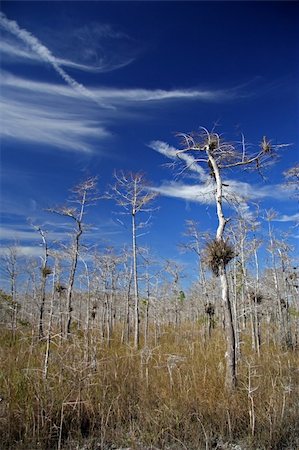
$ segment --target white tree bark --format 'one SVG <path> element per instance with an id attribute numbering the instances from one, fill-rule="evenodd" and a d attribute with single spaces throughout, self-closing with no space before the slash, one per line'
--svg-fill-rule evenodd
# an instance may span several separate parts
<path id="1" fill-rule="evenodd" d="M 236 353 L 235 330 L 233 319 L 232 308 L 229 293 L 227 275 L 225 266 L 222 263 L 219 267 L 219 274 L 221 285 L 222 299 L 225 309 L 225 321 L 227 341 L 226 360 L 227 358 L 226 371 L 225 384 L 228 389 L 234 389 L 237 385 L 236 362 Z M 228 221 L 224 216 L 223 207 L 223 186 L 219 168 L 207 145 L 206 150 L 207 155 L 212 167 L 215 176 L 216 188 L 215 196 L 218 220 L 218 225 L 216 235 L 216 240 L 219 241 L 223 240 L 225 227 Z"/>

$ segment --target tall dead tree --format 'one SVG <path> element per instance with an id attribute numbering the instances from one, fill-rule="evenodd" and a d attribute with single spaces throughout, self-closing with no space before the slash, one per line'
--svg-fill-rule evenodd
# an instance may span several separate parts
<path id="1" fill-rule="evenodd" d="M 15 337 L 17 326 L 17 317 L 19 305 L 17 301 L 17 280 L 19 273 L 19 254 L 17 245 L 13 245 L 8 247 L 3 255 L 1 255 L 0 266 L 1 270 L 4 274 L 4 276 L 8 278 L 11 299 L 10 300 L 10 304 L 12 320 L 12 325 L 13 337 Z"/>
<path id="2" fill-rule="evenodd" d="M 279 334 L 279 338 L 282 343 L 284 331 L 284 324 L 283 305 L 281 297 L 281 286 L 280 288 L 279 269 L 277 263 L 277 253 L 276 240 L 274 234 L 273 228 L 271 222 L 276 218 L 277 214 L 273 209 L 266 211 L 266 215 L 265 219 L 267 220 L 268 224 L 269 245 L 268 245 L 267 249 L 271 256 L 273 283 L 275 290 L 275 298 L 277 305 L 277 310 Z"/>
<path id="3" fill-rule="evenodd" d="M 115 199 L 116 203 L 124 209 L 124 214 L 129 214 L 131 218 L 132 250 L 133 283 L 134 291 L 134 347 L 138 349 L 140 342 L 140 323 L 139 300 L 138 269 L 138 260 L 137 256 L 138 252 L 137 247 L 137 240 L 140 235 L 137 234 L 138 230 L 149 224 L 150 219 L 153 208 L 149 208 L 147 205 L 155 199 L 158 194 L 153 192 L 150 192 L 145 181 L 143 174 L 139 173 L 128 173 L 120 172 L 119 174 L 115 173 L 116 183 L 111 187 L 110 191 L 107 195 L 107 197 Z M 137 217 L 142 213 L 147 213 L 147 219 L 144 221 L 137 221 Z"/>
<path id="4" fill-rule="evenodd" d="M 48 265 L 49 252 L 47 239 L 46 238 L 46 234 L 40 226 L 34 226 L 34 229 L 40 234 L 42 242 L 44 253 L 41 258 L 42 262 L 41 267 L 41 278 L 40 295 L 39 318 L 39 329 L 38 331 L 39 335 L 39 339 L 43 339 L 44 337 L 43 320 L 44 322 L 44 314 L 46 295 L 46 286 L 47 278 L 52 272 L 51 268 Z"/>
<path id="5" fill-rule="evenodd" d="M 73 197 L 68 201 L 77 205 L 76 207 L 64 206 L 57 208 L 49 209 L 48 211 L 58 214 L 58 215 L 71 218 L 75 224 L 70 251 L 71 265 L 66 293 L 67 311 L 67 321 L 65 335 L 67 336 L 71 335 L 72 314 L 72 303 L 73 291 L 78 262 L 81 237 L 84 231 L 84 220 L 83 222 L 86 207 L 92 204 L 97 200 L 96 192 L 97 178 L 95 177 L 91 177 L 76 186 L 72 190 Z"/>
<path id="6" fill-rule="evenodd" d="M 206 277 L 205 270 L 202 260 L 203 246 L 209 237 L 207 233 L 200 231 L 199 226 L 197 222 L 193 220 L 186 220 L 186 230 L 184 234 L 187 237 L 188 241 L 180 246 L 184 249 L 182 250 L 190 251 L 194 252 L 197 258 L 198 268 L 198 283 L 197 296 L 200 302 L 196 301 L 197 311 L 197 317 L 199 314 L 200 306 L 204 306 L 206 313 L 207 309 L 212 312 L 211 303 L 208 298 L 207 289 Z M 211 317 L 208 313 L 209 321 L 209 325 Z M 208 330 L 211 330 L 210 326 Z"/>
<path id="7" fill-rule="evenodd" d="M 169 274 L 171 280 L 170 284 L 171 288 L 170 291 L 171 295 L 170 299 L 172 304 L 172 309 L 174 313 L 174 318 L 175 326 L 177 329 L 181 322 L 181 314 L 182 304 L 185 298 L 183 291 L 181 290 L 180 281 L 182 274 L 183 268 L 176 262 L 171 260 L 167 260 L 164 268 L 165 272 Z"/>
<path id="8" fill-rule="evenodd" d="M 117 267 L 121 259 L 115 253 L 113 247 L 108 247 L 103 255 L 101 255 L 99 259 L 101 264 L 100 272 L 101 276 L 103 295 L 104 305 L 103 318 L 102 316 L 103 324 L 102 328 L 103 332 L 103 337 L 106 337 L 107 344 L 110 345 L 111 343 L 112 335 L 114 327 L 115 317 L 115 304 L 117 285 L 118 272 Z"/>
<path id="9" fill-rule="evenodd" d="M 56 287 L 56 272 L 57 262 L 55 253 L 54 253 L 50 256 L 54 257 L 54 259 L 53 270 L 51 270 L 52 278 L 52 290 L 50 300 L 50 307 L 48 321 L 48 327 L 46 337 L 46 347 L 44 360 L 43 375 L 44 380 L 46 380 L 48 375 L 50 354 L 51 340 L 52 326 L 54 311 L 55 298 L 57 290 Z"/>
<path id="10" fill-rule="evenodd" d="M 201 259 L 202 247 L 203 242 L 205 242 L 207 238 L 207 233 L 201 232 L 199 228 L 198 223 L 193 220 L 186 220 L 186 230 L 184 234 L 188 239 L 188 242 L 181 245 L 182 249 L 194 252 L 196 255 L 198 263 L 198 279 L 200 284 L 204 286 L 205 282 L 205 277 Z"/>
<path id="11" fill-rule="evenodd" d="M 279 256 L 281 269 L 282 283 L 282 289 L 281 293 L 282 293 L 281 303 L 283 307 L 283 322 L 284 326 L 283 335 L 283 344 L 288 348 L 292 348 L 293 346 L 292 332 L 291 327 L 290 304 L 289 300 L 291 291 L 290 288 L 289 276 L 291 272 L 291 260 L 289 254 L 291 251 L 291 247 L 284 241 L 277 241 L 277 251 Z"/>
<path id="12" fill-rule="evenodd" d="M 258 250 L 262 243 L 262 241 L 255 238 L 251 241 L 252 248 L 252 252 L 254 257 L 255 273 L 255 278 L 253 288 L 253 290 L 250 294 L 249 298 L 251 301 L 251 307 L 253 308 L 252 321 L 252 347 L 257 353 L 260 357 L 261 335 L 261 323 L 260 305 L 263 301 L 263 297 L 260 292 L 260 274 L 258 254 Z"/>
<path id="13" fill-rule="evenodd" d="M 286 171 L 285 170 L 284 174 L 286 181 L 285 187 L 293 192 L 294 199 L 295 198 L 299 200 L 299 163 L 297 163 L 297 164 Z"/>
<path id="14" fill-rule="evenodd" d="M 225 200 L 232 200 L 239 195 L 229 186 L 229 181 L 223 180 L 223 171 L 228 170 L 252 168 L 259 172 L 261 168 L 270 162 L 275 155 L 275 148 L 264 136 L 258 149 L 254 152 L 249 153 L 243 136 L 239 144 L 225 142 L 217 133 L 202 128 L 202 132 L 190 134 L 183 133 L 179 134 L 182 141 L 182 149 L 177 151 L 176 156 L 184 163 L 184 169 L 192 170 L 198 174 L 201 181 L 211 185 L 214 194 L 218 223 L 215 239 L 209 242 L 206 249 L 206 260 L 214 274 L 220 279 L 222 299 L 225 310 L 225 315 L 227 346 L 226 356 L 227 358 L 225 384 L 228 389 L 234 389 L 237 385 L 235 329 L 227 275 L 227 265 L 234 256 L 234 250 L 225 238 L 225 228 L 230 218 L 225 217 L 223 205 Z M 204 175 L 202 165 L 204 165 L 210 176 Z"/>
<path id="15" fill-rule="evenodd" d="M 133 274 L 132 265 L 130 262 L 130 254 L 124 247 L 123 252 L 123 260 L 122 281 L 123 279 L 122 287 L 124 292 L 125 298 L 125 307 L 124 320 L 122 338 L 122 342 L 129 344 L 131 327 L 130 326 L 130 309 L 131 289 L 133 278 Z"/>

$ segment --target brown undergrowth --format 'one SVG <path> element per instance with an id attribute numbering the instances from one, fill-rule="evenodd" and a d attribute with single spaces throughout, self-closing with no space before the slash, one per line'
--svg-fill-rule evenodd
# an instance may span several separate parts
<path id="1" fill-rule="evenodd" d="M 272 345 L 262 347 L 260 359 L 252 352 L 245 336 L 238 367 L 238 388 L 233 394 L 224 390 L 224 335 L 219 331 L 204 342 L 199 331 L 191 331 L 191 327 L 185 325 L 178 329 L 166 328 L 156 343 L 137 351 L 127 345 L 120 344 L 120 337 L 116 334 L 109 347 L 97 335 L 93 335 L 87 360 L 83 336 L 75 335 L 68 341 L 61 342 L 57 337 L 52 342 L 47 380 L 43 376 L 45 345 L 23 330 L 12 340 L 9 331 L 1 331 L 0 414 L 1 449 L 67 449 L 78 448 L 77 443 L 85 443 L 85 449 L 111 449 L 121 447 L 140 449 L 150 448 L 169 449 L 199 449 L 228 448 L 229 443 L 239 445 L 241 449 L 297 449 L 299 430 L 299 375 L 298 352 L 282 350 Z"/>

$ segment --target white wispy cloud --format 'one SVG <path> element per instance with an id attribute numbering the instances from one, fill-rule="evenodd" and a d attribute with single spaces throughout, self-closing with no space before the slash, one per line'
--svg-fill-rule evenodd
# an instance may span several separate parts
<path id="1" fill-rule="evenodd" d="M 66 22 L 62 20 L 58 16 L 56 31 L 45 26 L 38 29 L 38 41 L 51 52 L 52 56 L 55 55 L 55 60 L 59 66 L 68 69 L 93 73 L 105 73 L 120 69 L 132 63 L 142 51 L 143 45 L 127 34 L 107 23 L 96 22 L 88 21 L 88 24 L 78 26 L 70 20 Z M 36 64 L 40 64 L 41 58 L 34 48 L 25 40 L 20 38 L 16 33 L 12 34 L 10 30 L 6 27 L 7 33 L 2 33 L 0 47 L 4 61 L 16 63 Z"/>
<path id="2" fill-rule="evenodd" d="M 208 175 L 205 169 L 198 164 L 195 159 L 191 154 L 185 153 L 179 153 L 179 158 L 184 162 L 188 169 L 199 174 L 200 180 L 204 182 L 208 180 Z M 169 158 L 173 160 L 178 160 L 178 154 L 179 150 L 174 147 L 170 146 L 166 143 L 162 141 L 152 141 L 148 146 L 152 149 Z"/>
<path id="3" fill-rule="evenodd" d="M 219 90 L 213 91 L 193 89 L 177 89 L 171 90 L 155 89 L 151 90 L 143 89 L 114 89 L 116 88 L 108 89 L 95 89 L 94 92 L 97 97 L 101 99 L 108 99 L 111 103 L 134 102 L 152 102 L 159 101 L 182 100 L 192 100 L 213 101 L 222 100 L 229 97 L 230 93 L 227 91 L 223 91 Z"/>
<path id="4" fill-rule="evenodd" d="M 164 181 L 160 186 L 149 188 L 152 190 L 168 197 L 172 197 L 203 204 L 213 204 L 215 201 L 215 192 L 216 188 L 214 183 L 210 182 L 193 185 L 175 181 Z M 224 199 L 231 203 L 237 204 L 244 213 L 248 213 L 246 204 L 245 199 L 240 192 L 224 187 L 223 191 Z M 250 200 L 247 196 L 246 200 Z"/>
<path id="5" fill-rule="evenodd" d="M 19 220 L 11 224 L 6 224 L 0 227 L 0 241 L 2 246 L 23 244 L 21 245 L 31 246 L 38 245 L 42 247 L 42 241 L 39 232 L 34 229 L 34 221 L 31 226 L 31 220 L 25 217 L 23 221 Z M 39 224 L 45 233 L 48 243 L 50 247 L 59 243 L 64 243 L 69 242 L 73 233 L 72 222 L 61 222 L 57 216 L 57 221 L 49 221 L 45 220 L 40 224 Z M 107 238 L 114 237 L 122 232 L 121 231 L 118 225 L 112 221 L 104 221 L 100 227 L 87 227 L 84 229 L 83 242 L 87 241 L 92 244 L 98 243 Z M 46 217 L 50 213 L 44 213 L 43 216 Z"/>
<path id="6" fill-rule="evenodd" d="M 13 199 L 6 195 L 4 196 L 2 193 L 0 204 L 0 217 L 7 216 L 11 218 L 21 218 L 25 221 L 28 216 L 33 213 L 30 203 L 30 199 L 24 199 L 20 202 L 18 197 Z M 3 169 L 1 175 L 2 186 L 3 192 L 9 185 L 11 189 L 11 187 L 4 178 L 3 173 Z M 27 189 L 27 186 L 23 185 L 23 188 L 20 184 L 20 191 Z M 15 185 L 18 183 L 17 179 Z"/>
<path id="7" fill-rule="evenodd" d="M 93 101 L 97 101 L 93 94 L 81 84 L 79 83 L 67 73 L 65 71 L 57 59 L 46 46 L 41 43 L 38 39 L 29 32 L 18 25 L 16 21 L 11 20 L 6 17 L 4 13 L 0 12 L 0 26 L 20 39 L 31 48 L 31 50 L 37 54 L 42 60 L 50 64 L 53 68 L 69 86 L 76 90 L 77 92 Z"/>
<path id="8" fill-rule="evenodd" d="M 250 208 L 249 203 L 254 202 L 268 198 L 280 200 L 283 199 L 283 186 L 277 185 L 266 186 L 254 185 L 247 183 L 228 179 L 223 182 L 228 185 L 223 187 L 223 194 L 225 203 L 237 210 L 242 217 L 252 220 L 254 216 Z M 164 181 L 160 186 L 150 187 L 151 190 L 165 196 L 203 204 L 214 204 L 215 200 L 215 185 L 212 181 L 200 184 L 187 184 L 182 182 L 172 181 Z M 291 216 L 282 216 L 281 221 L 298 220 L 299 214 Z"/>
<path id="9" fill-rule="evenodd" d="M 29 49 L 20 45 L 16 42 L 11 42 L 11 40 L 7 39 L 6 40 L 2 38 L 1 42 L 0 43 L 0 50 L 2 54 L 2 56 L 8 57 L 9 59 L 14 61 L 19 60 L 26 60 L 26 62 L 30 61 L 28 62 L 40 63 L 40 57 L 35 53 L 34 53 Z"/>
<path id="10" fill-rule="evenodd" d="M 50 89 L 50 84 L 39 83 L 14 76 L 7 72 L 1 71 L 1 83 L 2 87 L 1 96 L 1 139 L 17 140 L 39 144 L 40 148 L 51 146 L 64 150 L 75 152 L 92 152 L 95 147 L 92 143 L 97 142 L 97 150 L 101 141 L 105 140 L 110 134 L 105 124 L 99 120 L 97 106 L 86 99 L 80 99 L 80 109 L 78 105 L 79 94 L 68 86 L 56 85 L 54 89 Z"/>
<path id="11" fill-rule="evenodd" d="M 11 227 L 0 227 L 0 240 L 3 241 L 16 242 L 33 241 L 41 243 L 41 238 L 40 234 L 36 231 L 30 228 L 26 229 L 20 226 L 15 225 Z M 58 232 L 50 231 L 47 236 L 51 240 L 65 240 L 68 234 L 64 232 Z"/>
<path id="12" fill-rule="evenodd" d="M 42 247 L 40 246 L 18 245 L 14 245 L 14 248 L 18 257 L 39 257 L 43 256 L 44 251 Z M 8 249 L 4 246 L 5 247 L 0 247 L 0 256 L 4 256 L 8 254 Z"/>
<path id="13" fill-rule="evenodd" d="M 92 146 L 87 142 L 91 139 L 101 139 L 106 138 L 110 135 L 108 131 L 94 120 L 83 118 L 80 113 L 72 115 L 70 112 L 61 110 L 57 112 L 56 107 L 30 105 L 30 99 L 26 103 L 19 101 L 9 102 L 3 99 L 1 102 L 2 118 L 2 125 L 1 132 L 2 138 L 10 138 L 22 141 L 34 142 L 41 145 L 51 145 L 65 150 L 85 152 L 92 152 Z"/>
<path id="14" fill-rule="evenodd" d="M 194 185 L 190 185 L 180 182 L 172 181 L 162 183 L 159 187 L 150 187 L 151 191 L 157 192 L 165 196 L 170 197 L 178 198 L 190 201 L 197 202 L 204 204 L 212 204 L 214 200 L 214 187 L 210 184 Z"/>
<path id="15" fill-rule="evenodd" d="M 268 198 L 279 200 L 283 200 L 283 186 L 277 185 L 262 186 L 255 184 L 251 184 L 228 179 L 223 181 L 227 186 L 223 186 L 223 195 L 230 201 L 237 201 L 244 200 L 253 201 Z M 174 181 L 170 181 L 166 182 L 163 182 L 161 186 L 150 188 L 162 194 L 184 199 L 205 203 L 214 201 L 214 197 L 210 195 L 215 192 L 215 185 L 211 183 L 208 183 L 196 185 L 192 185 Z M 285 217 L 289 217 L 295 220 L 299 215 L 298 213 L 292 216 L 283 216 Z M 205 195 L 208 196 L 206 201 Z"/>
<path id="16" fill-rule="evenodd" d="M 110 136 L 109 127 L 116 119 L 141 120 L 148 105 L 159 103 L 167 107 L 169 100 L 188 101 L 205 95 L 199 91 L 182 91 L 178 90 L 170 91 L 137 89 L 93 88 L 92 94 L 99 104 L 105 105 L 101 108 L 82 97 L 80 93 L 67 85 L 35 81 L 14 75 L 2 69 L 1 74 L 2 93 L 1 108 L 2 121 L 1 136 L 5 138 L 27 141 L 54 147 L 64 150 L 79 152 L 91 152 L 95 147 L 99 152 L 99 143 Z M 176 151 L 161 142 L 157 141 L 151 145 L 158 151 L 171 153 Z M 203 180 L 206 176 L 200 167 L 196 168 L 196 164 L 192 164 L 192 168 Z M 183 156 L 188 164 L 192 163 L 190 156 Z M 80 108 L 77 106 L 80 100 Z"/>
<path id="17" fill-rule="evenodd" d="M 69 87 L 62 84 L 50 83 L 32 80 L 16 76 L 7 71 L 1 70 L 1 84 L 4 88 L 9 89 L 17 94 L 22 92 L 29 93 L 35 93 L 36 95 L 61 96 L 73 99 L 77 99 L 81 97 L 81 94 Z M 2 95 L 6 94 L 2 91 Z"/>
<path id="18" fill-rule="evenodd" d="M 294 213 L 296 214 L 288 215 L 284 214 L 284 215 L 277 217 L 273 220 L 280 222 L 298 222 L 299 220 L 299 213 Z"/>
<path id="19" fill-rule="evenodd" d="M 274 184 L 265 185 L 252 183 L 243 182 L 238 180 L 228 179 L 224 179 L 224 183 L 229 185 L 223 189 L 224 191 L 231 194 L 236 194 L 240 197 L 250 200 L 261 200 L 267 198 L 277 200 L 284 200 L 287 198 L 285 190 L 283 184 Z"/>
<path id="20" fill-rule="evenodd" d="M 94 65 L 86 64 L 81 63 L 64 58 L 55 57 L 58 65 L 67 68 L 79 70 L 84 72 L 97 73 L 103 73 L 108 72 L 119 69 L 128 65 L 134 61 L 133 57 L 118 61 L 107 61 L 103 60 Z M 28 48 L 22 46 L 15 42 L 11 42 L 10 40 L 2 40 L 0 43 L 0 52 L 5 55 L 6 59 L 11 60 L 15 62 L 24 62 L 34 64 L 39 64 L 41 60 L 40 56 Z"/>
<path id="21" fill-rule="evenodd" d="M 215 91 L 192 89 L 176 89 L 172 90 L 154 89 L 153 90 L 136 88 L 134 89 L 124 89 L 101 87 L 90 88 L 90 91 L 99 104 L 105 107 L 121 106 L 125 106 L 129 103 L 144 103 L 165 102 L 174 100 L 181 101 L 195 100 L 212 101 L 220 100 L 230 96 L 230 92 L 222 90 Z M 80 98 L 80 92 L 79 94 L 65 86 L 53 83 L 48 83 L 31 80 L 15 76 L 7 72 L 2 70 L 1 75 L 1 81 L 3 86 L 42 94 L 55 95 L 59 95 L 70 98 Z M 165 146 L 166 144 L 155 140 L 155 145 L 161 144 Z"/>

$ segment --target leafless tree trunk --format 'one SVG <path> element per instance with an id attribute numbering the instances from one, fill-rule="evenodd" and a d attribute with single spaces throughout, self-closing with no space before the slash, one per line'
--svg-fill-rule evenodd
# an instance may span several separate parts
<path id="1" fill-rule="evenodd" d="M 137 230 L 144 227 L 148 224 L 150 217 L 144 222 L 137 223 L 136 218 L 141 213 L 150 213 L 154 210 L 145 207 L 158 195 L 153 192 L 148 192 L 144 178 L 142 174 L 134 174 L 130 173 L 127 175 L 120 173 L 119 175 L 115 173 L 116 184 L 111 187 L 111 192 L 107 194 L 107 198 L 114 198 L 118 205 L 124 208 L 126 214 L 131 216 L 132 255 L 133 282 L 134 296 L 134 347 L 138 348 L 140 344 L 140 323 L 139 300 L 138 271 L 138 265 Z"/>
<path id="2" fill-rule="evenodd" d="M 126 264 L 125 270 L 126 280 L 127 280 L 126 293 L 125 298 L 126 296 L 126 302 L 124 320 L 124 342 L 128 343 L 130 339 L 130 308 L 131 292 L 131 288 L 133 275 L 133 271 L 131 266 L 131 264 L 129 268 Z"/>
<path id="3" fill-rule="evenodd" d="M 229 293 L 227 276 L 225 264 L 221 263 L 218 269 L 221 284 L 222 296 L 222 300 L 225 307 L 225 318 L 227 342 L 227 351 L 226 355 L 227 359 L 226 374 L 225 384 L 227 388 L 231 389 L 236 387 L 237 382 L 236 365 L 236 347 L 235 328 L 234 326 L 232 308 Z M 216 241 L 221 242 L 224 238 L 224 232 L 228 219 L 225 218 L 223 210 L 223 184 L 218 165 L 210 150 L 210 142 L 206 148 L 207 155 L 215 176 L 216 186 L 215 198 L 218 218 L 218 226 L 216 234 Z"/>
<path id="4" fill-rule="evenodd" d="M 83 218 L 86 206 L 94 202 L 97 198 L 94 194 L 96 187 L 96 178 L 89 178 L 74 188 L 73 191 L 75 198 L 72 202 L 77 203 L 78 207 L 73 208 L 73 207 L 64 206 L 58 209 L 50 209 L 49 211 L 65 217 L 70 217 L 75 223 L 75 227 L 72 245 L 70 250 L 71 256 L 71 266 L 70 270 L 66 296 L 67 308 L 67 321 L 65 333 L 66 337 L 70 336 L 71 332 L 72 316 L 72 300 L 75 278 L 78 263 L 80 244 L 81 237 L 83 232 Z"/>
<path id="5" fill-rule="evenodd" d="M 44 322 L 44 313 L 46 297 L 46 289 L 47 277 L 53 272 L 48 265 L 49 252 L 48 248 L 48 244 L 45 233 L 40 226 L 34 226 L 35 230 L 40 234 L 44 251 L 44 254 L 42 258 L 41 273 L 40 301 L 39 314 L 39 328 L 38 332 L 39 336 L 39 339 L 43 339 L 44 337 L 43 320 Z"/>
<path id="6" fill-rule="evenodd" d="M 136 233 L 136 212 L 134 207 L 132 213 L 132 243 L 133 265 L 133 274 L 134 296 L 134 324 L 135 322 L 134 331 L 134 344 L 135 348 L 139 348 L 140 334 L 140 326 L 139 303 L 139 296 L 138 279 L 137 256 Z M 136 202 L 136 191 L 135 196 L 134 202 Z"/>
<path id="7" fill-rule="evenodd" d="M 145 275 L 146 285 L 146 300 L 145 309 L 144 328 L 144 347 L 146 347 L 148 343 L 149 331 L 149 320 L 150 300 L 150 296 L 151 298 L 150 289 L 150 276 L 148 272 L 148 270 Z"/>
<path id="8" fill-rule="evenodd" d="M 52 274 L 52 291 L 51 296 L 50 307 L 48 325 L 46 344 L 45 358 L 44 361 L 43 377 L 46 381 L 47 378 L 49 365 L 50 349 L 51 341 L 52 325 L 54 309 L 55 294 L 56 290 L 55 286 L 56 268 L 56 261 L 54 264 L 54 268 Z"/>
<path id="9" fill-rule="evenodd" d="M 289 298 L 290 288 L 288 277 L 287 265 L 288 263 L 288 253 L 289 249 L 286 243 L 282 243 L 278 243 L 277 242 L 278 246 L 277 250 L 280 258 L 281 264 L 282 275 L 283 293 L 283 298 L 281 298 L 282 310 L 284 329 L 284 336 L 283 343 L 286 347 L 291 348 L 293 347 L 293 343 L 291 327 Z"/>
<path id="10" fill-rule="evenodd" d="M 86 308 L 85 326 L 84 335 L 84 355 L 85 363 L 88 364 L 89 360 L 89 352 L 90 330 L 90 319 L 91 311 L 90 313 L 91 299 L 91 295 L 90 276 L 88 266 L 85 260 L 81 257 L 80 258 L 80 259 L 84 266 L 85 270 L 86 288 L 87 288 L 86 297 L 87 295 Z"/>
<path id="11" fill-rule="evenodd" d="M 19 305 L 17 301 L 17 289 L 18 267 L 18 250 L 17 245 L 7 247 L 6 251 L 1 258 L 1 268 L 4 273 L 9 279 L 10 291 L 11 300 L 10 304 L 12 320 L 12 333 L 13 339 L 15 338 L 17 329 L 17 318 Z"/>
<path id="12" fill-rule="evenodd" d="M 280 283 L 278 275 L 278 270 L 276 258 L 276 251 L 277 251 L 275 238 L 274 240 L 273 230 L 271 226 L 271 222 L 276 216 L 275 211 L 271 210 L 266 212 L 266 219 L 268 222 L 268 227 L 269 243 L 268 250 L 271 256 L 272 264 L 272 272 L 275 291 L 275 294 L 277 305 L 278 326 L 279 332 L 279 340 L 282 345 L 285 345 L 285 327 L 284 304 L 284 298 L 282 300 Z"/>

